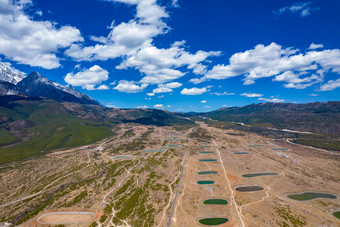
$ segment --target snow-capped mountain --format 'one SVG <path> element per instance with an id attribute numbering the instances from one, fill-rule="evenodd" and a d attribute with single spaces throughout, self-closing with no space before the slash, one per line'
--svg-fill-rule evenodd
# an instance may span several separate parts
<path id="1" fill-rule="evenodd" d="M 32 72 L 18 83 L 17 86 L 25 95 L 32 97 L 44 97 L 55 100 L 59 101 L 63 101 L 79 103 L 84 104 L 93 104 L 98 105 L 100 103 L 86 95 L 81 93 L 72 87 L 64 86 L 60 84 L 49 80 L 45 77 L 41 76 L 38 72 Z"/>
<path id="2" fill-rule="evenodd" d="M 25 79 L 25 73 L 22 72 L 18 70 L 11 68 L 9 64 L 3 63 L 0 62 L 0 81 L 4 81 L 8 82 L 12 84 L 16 84 L 22 80 L 24 77 Z"/>
<path id="3" fill-rule="evenodd" d="M 74 88 L 70 86 L 64 86 L 56 82 L 48 80 L 47 78 L 42 76 L 37 72 L 33 72 L 26 77 L 24 73 L 17 70 L 13 68 L 8 64 L 0 62 L 0 95 L 25 95 L 31 97 L 43 97 L 60 101 L 72 102 L 84 104 L 88 104 L 101 105 L 98 101 L 94 100 L 87 95 L 81 93 Z"/>

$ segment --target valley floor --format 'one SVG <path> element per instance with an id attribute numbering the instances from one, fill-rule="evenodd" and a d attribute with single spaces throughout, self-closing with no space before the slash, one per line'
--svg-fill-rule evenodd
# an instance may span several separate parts
<path id="1" fill-rule="evenodd" d="M 198 121 L 196 126 L 186 130 L 178 131 L 171 127 L 161 127 L 126 124 L 121 125 L 115 136 L 88 146 L 53 152 L 38 158 L 6 165 L 0 168 L 0 223 L 10 223 L 23 226 L 54 226 L 58 225 L 75 226 L 205 226 L 213 225 L 232 226 L 340 226 L 340 221 L 332 214 L 340 209 L 340 156 L 333 153 L 270 139 L 251 133 L 210 127 Z M 315 192 L 304 195 L 294 196 L 305 192 Z"/>

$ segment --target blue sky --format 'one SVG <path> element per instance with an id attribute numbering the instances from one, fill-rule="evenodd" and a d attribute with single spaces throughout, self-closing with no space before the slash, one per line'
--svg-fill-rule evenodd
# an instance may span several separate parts
<path id="1" fill-rule="evenodd" d="M 241 1 L 201 0 L 158 1 L 154 0 L 92 0 L 82 1 L 22 0 L 18 1 L 0 0 L 0 61 L 10 63 L 12 67 L 26 73 L 37 71 L 48 78 L 64 85 L 69 84 L 104 104 L 111 107 L 128 108 L 142 107 L 166 109 L 172 111 L 209 111 L 226 106 L 241 106 L 254 103 L 267 102 L 286 102 L 303 103 L 317 101 L 340 100 L 340 2 L 336 0 L 302 1 L 290 1 L 286 0 L 268 1 L 239 0 Z"/>

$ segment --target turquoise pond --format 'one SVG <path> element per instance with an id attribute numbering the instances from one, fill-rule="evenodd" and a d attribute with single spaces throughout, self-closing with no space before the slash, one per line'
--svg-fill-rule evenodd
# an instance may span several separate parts
<path id="1" fill-rule="evenodd" d="M 184 141 L 184 139 L 169 139 L 167 140 L 180 141 Z"/>
<path id="2" fill-rule="evenodd" d="M 212 146 L 200 146 L 200 148 L 210 148 Z"/>
<path id="3" fill-rule="evenodd" d="M 215 171 L 201 171 L 197 173 L 199 174 L 197 175 L 203 175 L 216 174 L 219 172 Z"/>
<path id="4" fill-rule="evenodd" d="M 172 146 L 168 147 L 161 147 L 161 149 L 182 149 L 183 147 L 174 146 L 170 147 Z"/>
<path id="5" fill-rule="evenodd" d="M 280 151 L 284 151 L 289 149 L 283 149 L 279 148 L 281 149 L 273 149 L 271 150 Z"/>
<path id="6" fill-rule="evenodd" d="M 236 152 L 233 154 L 250 154 L 247 152 Z"/>
<path id="7" fill-rule="evenodd" d="M 216 159 L 199 159 L 199 161 L 204 162 L 215 162 L 218 160 Z"/>
<path id="8" fill-rule="evenodd" d="M 168 146 L 185 146 L 182 144 L 165 144 Z"/>
<path id="9" fill-rule="evenodd" d="M 198 153 L 207 154 L 211 154 L 216 152 L 213 151 L 203 151 Z"/>
<path id="10" fill-rule="evenodd" d="M 250 147 L 264 147 L 264 145 L 247 145 Z"/>
<path id="11" fill-rule="evenodd" d="M 279 173 L 254 173 L 250 174 L 243 174 L 242 177 L 250 178 L 251 177 L 264 176 L 279 175 Z"/>
<path id="12" fill-rule="evenodd" d="M 143 150 L 141 151 L 148 152 L 164 152 L 164 150 Z"/>

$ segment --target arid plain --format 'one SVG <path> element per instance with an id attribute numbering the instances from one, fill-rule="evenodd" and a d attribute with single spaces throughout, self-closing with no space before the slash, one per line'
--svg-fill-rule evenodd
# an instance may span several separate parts
<path id="1" fill-rule="evenodd" d="M 178 226 L 205 226 L 209 225 L 230 226 L 340 226 L 340 220 L 332 215 L 340 209 L 339 191 L 340 187 L 340 156 L 335 153 L 262 137 L 252 133 L 221 129 L 196 122 L 196 126 L 176 131 L 173 127 L 144 126 L 136 124 L 121 124 L 113 136 L 91 145 L 67 150 L 59 150 L 30 160 L 3 165 L 0 170 L 0 201 L 0 212 L 1 222 L 24 226 Z M 310 194 L 298 196 L 306 191 Z"/>

